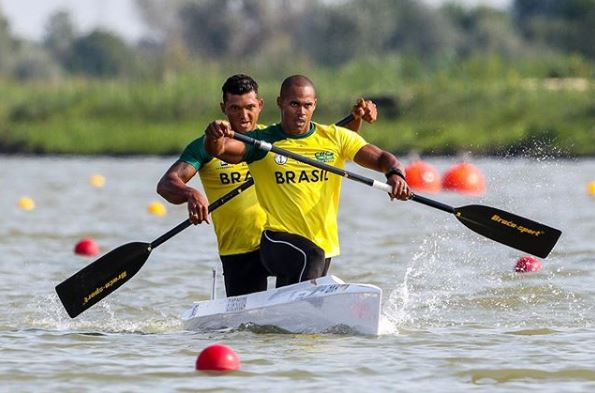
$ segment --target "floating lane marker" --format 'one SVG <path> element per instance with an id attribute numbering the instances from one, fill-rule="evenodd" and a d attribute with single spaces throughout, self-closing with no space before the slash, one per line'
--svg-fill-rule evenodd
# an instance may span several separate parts
<path id="1" fill-rule="evenodd" d="M 106 182 L 106 181 L 105 177 L 99 174 L 93 174 L 89 179 L 89 181 L 90 185 L 96 188 L 100 188 L 104 186 Z"/>
<path id="2" fill-rule="evenodd" d="M 147 208 L 147 211 L 151 214 L 158 216 L 165 216 L 167 213 L 167 209 L 162 203 L 155 201 L 149 204 Z"/>
<path id="3" fill-rule="evenodd" d="M 24 196 L 19 199 L 17 204 L 20 209 L 28 211 L 35 209 L 35 202 L 31 198 Z"/>
<path id="4" fill-rule="evenodd" d="M 442 189 L 473 195 L 481 195 L 485 193 L 486 186 L 485 179 L 481 171 L 475 166 L 466 162 L 461 162 L 450 167 L 444 174 L 442 178 Z"/>
<path id="5" fill-rule="evenodd" d="M 221 344 L 213 344 L 202 350 L 198 356 L 195 364 L 196 370 L 203 371 L 212 371 L 225 372 L 240 370 L 240 359 L 236 352 L 229 346 Z"/>
<path id="6" fill-rule="evenodd" d="M 94 256 L 100 253 L 99 247 L 97 243 L 93 239 L 89 238 L 83 238 L 75 245 L 74 252 L 79 255 L 88 256 Z"/>

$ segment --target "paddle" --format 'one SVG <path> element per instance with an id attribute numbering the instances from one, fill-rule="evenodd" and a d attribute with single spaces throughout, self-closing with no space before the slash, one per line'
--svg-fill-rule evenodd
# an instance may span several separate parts
<path id="1" fill-rule="evenodd" d="M 140 269 L 148 258 L 152 250 L 191 225 L 191 220 L 187 219 L 166 233 L 150 243 L 134 242 L 123 245 L 109 252 L 56 286 L 56 291 L 63 305 L 71 318 L 75 317 L 109 295 L 133 277 Z M 208 210 L 212 212 L 253 185 L 255 181 L 251 178 L 241 185 L 210 204 Z"/>
<path id="2" fill-rule="evenodd" d="M 123 245 L 109 252 L 56 286 L 56 291 L 70 317 L 74 318 L 113 292 L 129 280 L 137 273 L 147 260 L 152 250 L 191 225 L 190 220 L 186 220 L 150 243 L 134 242 Z M 209 212 L 213 211 L 239 194 L 254 184 L 253 178 L 249 180 L 209 205 Z M 349 114 L 335 124 L 342 126 L 350 123 L 353 119 L 353 115 Z"/>
<path id="3" fill-rule="evenodd" d="M 351 122 L 354 118 L 353 114 L 350 114 L 348 115 L 342 119 L 336 122 L 335 124 L 339 126 L 344 126 Z"/>
<path id="4" fill-rule="evenodd" d="M 470 229 L 479 234 L 498 242 L 543 258 L 546 258 L 556 243 L 561 234 L 559 230 L 499 209 L 481 205 L 470 205 L 456 208 L 413 193 L 412 200 L 417 202 L 455 215 L 457 219 Z M 288 157 L 338 175 L 390 193 L 392 189 L 390 185 L 335 167 L 325 164 L 321 162 L 277 147 L 267 142 L 257 140 L 242 134 L 234 133 L 233 138 L 247 144 L 251 144 L 262 150 L 269 151 Z"/>

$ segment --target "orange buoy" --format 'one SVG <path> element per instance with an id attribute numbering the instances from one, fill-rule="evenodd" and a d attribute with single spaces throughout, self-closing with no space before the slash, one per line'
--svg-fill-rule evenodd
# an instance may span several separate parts
<path id="1" fill-rule="evenodd" d="M 213 344 L 201 351 L 196 360 L 195 366 L 196 370 L 205 371 L 235 371 L 240 369 L 240 359 L 236 352 L 231 347 L 221 344 Z"/>
<path id="2" fill-rule="evenodd" d="M 536 272 L 542 269 L 542 264 L 535 257 L 529 256 L 521 256 L 517 261 L 515 267 L 515 272 L 523 273 L 530 272 Z"/>
<path id="3" fill-rule="evenodd" d="M 441 189 L 441 179 L 438 170 L 431 165 L 422 160 L 417 159 L 410 163 L 406 168 L 406 176 L 408 185 L 415 191 L 421 191 L 431 193 L 438 193 Z"/>
<path id="4" fill-rule="evenodd" d="M 75 246 L 74 252 L 79 255 L 88 256 L 94 256 L 99 254 L 99 247 L 97 243 L 93 239 L 89 238 L 84 238 L 79 241 Z"/>
<path id="5" fill-rule="evenodd" d="M 466 162 L 461 162 L 450 167 L 444 174 L 442 180 L 442 187 L 447 190 L 477 195 L 483 194 L 485 191 L 485 178 L 479 169 L 475 166 Z"/>

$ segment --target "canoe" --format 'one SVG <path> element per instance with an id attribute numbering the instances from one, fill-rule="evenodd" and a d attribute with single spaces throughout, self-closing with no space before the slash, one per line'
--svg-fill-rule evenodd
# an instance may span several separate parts
<path id="1" fill-rule="evenodd" d="M 379 329 L 382 291 L 379 287 L 368 284 L 346 283 L 334 275 L 256 293 L 240 296 L 194 302 L 189 310 L 183 313 L 182 318 L 185 330 L 196 331 L 218 330 L 252 325 L 273 327 L 292 333 L 345 332 L 368 335 L 379 335 Z"/>

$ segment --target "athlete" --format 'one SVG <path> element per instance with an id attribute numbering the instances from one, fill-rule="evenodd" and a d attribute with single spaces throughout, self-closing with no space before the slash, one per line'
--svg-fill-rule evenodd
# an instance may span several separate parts
<path id="1" fill-rule="evenodd" d="M 220 258 L 222 262 L 226 293 L 228 297 L 266 290 L 268 273 L 261 264 L 259 250 L 260 239 L 266 218 L 265 213 L 258 203 L 254 188 L 251 187 L 213 212 L 212 218 L 217 239 Z M 208 221 L 208 200 L 213 201 L 240 185 L 250 178 L 247 165 L 243 163 L 233 165 L 213 157 L 204 150 L 203 136 L 190 143 L 185 149 L 178 160 L 169 168 L 158 183 L 157 192 L 168 201 L 175 204 L 187 203 L 190 221 L 194 224 Z M 250 76 L 239 74 L 228 78 L 222 87 L 223 99 L 220 106 L 234 130 L 244 133 L 263 126 L 257 124 L 264 104 L 263 100 L 258 94 L 258 84 Z M 347 126 L 357 132 L 363 120 L 374 123 L 377 115 L 374 102 L 360 99 L 352 109 L 353 119 Z M 207 197 L 196 189 L 187 185 L 190 180 L 198 171 Z"/>
<path id="2" fill-rule="evenodd" d="M 327 274 L 331 258 L 340 254 L 338 237 L 337 220 L 341 182 L 340 177 L 279 155 L 270 154 L 231 138 L 234 126 L 227 121 L 219 120 L 209 124 L 205 131 L 204 148 L 212 155 L 230 163 L 246 162 L 255 182 L 256 193 L 260 204 L 266 213 L 266 221 L 260 244 L 261 258 L 264 265 L 275 278 L 277 287 L 320 277 Z M 352 160 L 364 167 L 385 173 L 388 183 L 392 186 L 391 199 L 407 200 L 411 195 L 405 179 L 404 168 L 395 156 L 365 141 L 360 135 L 334 125 L 323 125 L 310 121 L 317 105 L 315 86 L 306 76 L 296 75 L 284 79 L 277 102 L 281 113 L 281 123 L 247 133 L 251 137 L 272 143 L 279 147 L 337 167 L 344 167 L 346 160 Z"/>

